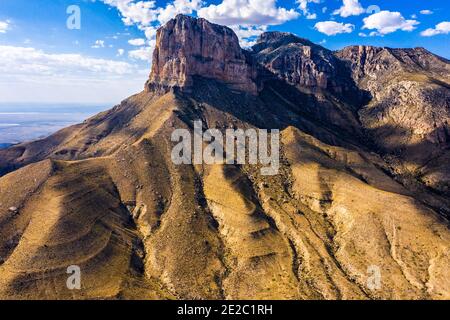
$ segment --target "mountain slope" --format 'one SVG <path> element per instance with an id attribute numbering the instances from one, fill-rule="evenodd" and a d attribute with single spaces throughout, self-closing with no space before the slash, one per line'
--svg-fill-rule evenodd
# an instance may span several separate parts
<path id="1" fill-rule="evenodd" d="M 411 155 L 405 154 L 395 163 L 386 161 L 388 153 L 370 132 L 361 115 L 375 100 L 368 101 L 367 93 L 374 89 L 354 74 L 357 67 L 349 63 L 348 54 L 334 53 L 295 36 L 277 33 L 263 35 L 252 54 L 239 48 L 237 38 L 230 29 L 185 16 L 178 16 L 159 30 L 152 73 L 144 91 L 124 101 L 113 109 L 43 140 L 24 144 L 0 151 L 0 166 L 4 172 L 14 171 L 0 178 L 0 298 L 150 299 L 449 299 L 450 234 L 445 214 L 450 211 L 448 196 L 428 189 L 414 177 L 406 177 L 398 170 Z M 265 128 L 281 130 L 281 166 L 278 176 L 262 176 L 257 165 L 175 165 L 171 158 L 171 135 L 176 128 L 192 131 L 195 120 L 202 120 L 204 128 L 217 128 L 223 132 L 228 128 Z M 82 273 L 82 289 L 72 291 L 66 288 L 67 268 L 78 264 Z M 428 68 L 426 72 L 442 80 L 446 75 L 442 68 Z M 372 287 L 374 270 L 380 272 L 380 287 Z M 441 105 L 428 105 L 440 113 Z M 442 165 L 440 170 L 448 174 L 448 166 Z M 385 71 L 392 73 L 388 62 Z"/>
<path id="2" fill-rule="evenodd" d="M 375 142 L 383 152 L 394 155 L 402 160 L 402 166 L 399 170 L 413 175 L 423 183 L 439 192 L 445 193 L 449 191 L 448 160 L 449 140 L 450 102 L 450 65 L 448 60 L 436 56 L 422 48 L 412 49 L 396 49 L 356 46 L 346 48 L 338 52 L 337 56 L 347 62 L 352 70 L 353 76 L 359 87 L 370 92 L 373 100 L 359 111 L 361 121 L 363 125 L 369 132 Z"/>

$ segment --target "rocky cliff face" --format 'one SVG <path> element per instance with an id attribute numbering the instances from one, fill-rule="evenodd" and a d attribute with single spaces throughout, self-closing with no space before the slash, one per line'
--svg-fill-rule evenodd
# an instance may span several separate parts
<path id="1" fill-rule="evenodd" d="M 423 48 L 405 49 L 398 49 L 381 47 L 365 46 L 350 46 L 336 52 L 336 56 L 350 63 L 350 69 L 355 80 L 359 82 L 366 80 L 367 83 L 370 77 L 374 82 L 371 84 L 375 86 L 377 78 L 389 76 L 389 74 L 401 72 L 426 72 L 439 78 L 440 77 L 449 80 L 449 61 L 433 54 Z M 369 89 L 371 85 L 367 85 Z"/>
<path id="2" fill-rule="evenodd" d="M 203 19 L 196 19 L 186 16 L 180 15 L 158 30 L 156 48 L 154 52 L 151 75 L 148 83 L 148 87 L 177 87 L 187 89 L 192 86 L 194 75 L 219 80 L 229 85 L 233 88 L 255 94 L 257 90 L 254 80 L 256 76 L 255 69 L 249 62 L 245 53 L 240 47 L 238 38 L 232 30 L 226 27 L 213 24 Z"/>
<path id="3" fill-rule="evenodd" d="M 450 142 L 450 64 L 448 60 L 436 56 L 422 48 L 410 49 L 397 49 L 360 46 L 352 46 L 337 52 L 337 56 L 348 63 L 355 81 L 361 89 L 369 91 L 372 97 L 371 101 L 361 109 L 359 113 L 362 124 L 370 133 L 377 145 L 387 152 L 398 156 L 405 161 L 406 166 L 410 172 L 414 172 L 430 186 L 434 187 L 444 192 L 450 185 L 450 181 L 445 167 L 440 169 L 439 182 L 434 178 L 426 177 L 428 171 L 427 166 L 430 161 L 437 162 L 445 162 L 445 160 L 435 161 L 439 158 L 445 159 Z"/>
<path id="4" fill-rule="evenodd" d="M 338 58 L 330 51 L 305 39 L 300 38 L 292 34 L 277 32 L 269 32 L 261 35 L 253 49 L 257 61 L 266 68 L 285 81 L 297 87 L 315 91 L 326 90 L 331 93 L 340 94 L 344 92 L 352 91 L 357 97 L 359 94 L 356 87 L 349 75 L 349 72 Z"/>
<path id="5" fill-rule="evenodd" d="M 323 89 L 331 87 L 331 81 L 330 76 L 336 67 L 330 62 L 325 60 L 325 56 L 328 57 L 332 56 L 329 51 L 314 44 L 304 39 L 299 38 L 289 33 L 273 32 L 269 32 L 261 35 L 253 49 L 253 51 L 259 63 L 278 76 L 289 83 L 301 87 Z"/>
<path id="6" fill-rule="evenodd" d="M 314 98 L 318 103 L 305 103 L 305 108 L 310 116 L 314 116 L 318 120 L 332 125 L 336 125 L 356 136 L 360 136 L 360 126 L 357 112 L 367 100 L 367 96 L 365 92 L 357 87 L 347 66 L 329 50 L 310 41 L 289 33 L 277 32 L 268 32 L 261 35 L 252 49 L 252 55 L 264 72 L 269 73 L 272 77 L 292 86 L 301 92 L 305 93 Z M 265 81 L 271 77 L 264 76 Z M 264 85 L 264 80 L 258 82 Z"/>

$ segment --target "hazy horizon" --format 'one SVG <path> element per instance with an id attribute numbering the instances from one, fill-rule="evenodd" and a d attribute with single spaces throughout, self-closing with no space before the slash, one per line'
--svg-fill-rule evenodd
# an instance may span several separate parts
<path id="1" fill-rule="evenodd" d="M 96 104 L 76 104 L 72 103 L 60 104 L 52 104 L 38 103 L 34 104 L 28 103 L 0 103 L 0 147 L 38 139 L 44 138 L 63 128 L 79 123 L 100 112 L 112 108 L 108 106 Z"/>

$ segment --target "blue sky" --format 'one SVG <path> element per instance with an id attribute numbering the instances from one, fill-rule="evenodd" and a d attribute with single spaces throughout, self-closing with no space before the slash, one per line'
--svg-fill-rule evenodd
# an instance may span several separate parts
<path id="1" fill-rule="evenodd" d="M 178 13 L 182 13 L 205 17 L 209 20 L 230 26 L 237 32 L 243 46 L 251 45 L 257 35 L 266 30 L 288 31 L 311 40 L 333 50 L 354 44 L 396 47 L 422 47 L 450 59 L 450 1 L 444 0 L 230 0 L 177 0 L 171 1 L 107 0 L 0 0 L 0 102 L 11 102 L 118 103 L 122 99 L 141 90 L 149 72 L 156 28 Z M 70 29 L 66 26 L 69 15 L 66 9 L 72 5 L 79 6 L 81 29 Z"/>

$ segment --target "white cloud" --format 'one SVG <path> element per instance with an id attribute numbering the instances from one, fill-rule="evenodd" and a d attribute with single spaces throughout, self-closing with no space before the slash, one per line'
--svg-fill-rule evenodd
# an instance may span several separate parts
<path id="1" fill-rule="evenodd" d="M 311 3 L 319 4 L 322 1 L 320 0 L 296 0 L 297 5 L 298 3 L 299 10 L 300 8 L 303 12 L 308 11 L 308 4 Z"/>
<path id="2" fill-rule="evenodd" d="M 10 21 L 8 20 L 4 21 L 0 21 L 0 33 L 6 33 L 10 28 Z"/>
<path id="3" fill-rule="evenodd" d="M 354 29 L 355 26 L 352 24 L 348 24 L 340 23 L 333 21 L 322 21 L 324 22 L 320 22 L 316 23 L 315 28 L 316 30 L 329 36 L 332 36 L 343 33 L 351 33 Z"/>
<path id="4" fill-rule="evenodd" d="M 101 40 L 96 40 L 94 45 L 91 47 L 96 49 L 100 48 L 104 48 L 105 46 L 105 41 Z"/>
<path id="5" fill-rule="evenodd" d="M 365 13 L 365 10 L 361 5 L 358 0 L 343 0 L 343 4 L 339 9 L 334 11 L 332 15 L 339 15 L 342 17 L 356 16 Z"/>
<path id="6" fill-rule="evenodd" d="M 321 3 L 321 0 L 296 0 L 297 5 L 298 3 L 298 8 L 303 12 L 304 16 L 308 19 L 315 19 L 317 18 L 317 14 L 313 13 L 311 13 L 308 7 L 309 3 L 313 3 L 317 4 Z"/>
<path id="7" fill-rule="evenodd" d="M 282 7 L 277 7 L 276 0 L 267 0 L 263 1 L 259 0 L 224 0 L 218 5 L 211 5 L 198 10 L 198 15 L 212 22 L 224 25 L 276 25 L 281 24 L 287 21 L 295 19 L 299 17 L 299 13 L 292 9 L 289 10 Z"/>
<path id="8" fill-rule="evenodd" d="M 414 20 L 407 20 L 398 12 L 385 11 L 381 11 L 363 19 L 364 24 L 363 29 L 375 30 L 381 35 L 389 34 L 398 30 L 407 31 L 413 31 L 419 23 L 418 21 Z"/>
<path id="9" fill-rule="evenodd" d="M 156 38 L 157 31 L 157 27 L 149 26 L 151 27 L 147 27 L 143 28 L 145 35 L 147 39 L 152 40 Z"/>
<path id="10" fill-rule="evenodd" d="M 263 33 L 267 31 L 268 27 L 269 26 L 244 26 L 237 25 L 233 26 L 229 26 L 237 35 L 240 40 L 240 44 L 243 48 L 247 48 L 252 46 L 257 43 L 256 42 L 256 38 Z"/>
<path id="11" fill-rule="evenodd" d="M 132 39 L 128 41 L 129 44 L 135 46 L 143 46 L 145 43 L 145 39 L 141 38 L 136 38 L 138 39 Z"/>
<path id="12" fill-rule="evenodd" d="M 141 90 L 147 76 L 147 70 L 143 70 L 136 65 L 125 62 L 105 59 L 93 58 L 76 53 L 68 54 L 49 53 L 32 47 L 0 46 L 0 96 L 2 101 L 79 102 L 118 102 L 125 97 Z"/>
<path id="13" fill-rule="evenodd" d="M 430 28 L 422 32 L 421 33 L 422 36 L 429 37 L 441 34 L 449 34 L 450 32 L 450 22 L 446 21 L 445 21 L 436 25 L 435 28 Z"/>
<path id="14" fill-rule="evenodd" d="M 433 11 L 429 10 L 425 9 L 427 10 L 422 10 L 419 12 L 423 15 L 429 15 L 433 14 Z"/>
<path id="15" fill-rule="evenodd" d="M 126 25 L 131 25 L 135 24 L 142 25 L 147 25 L 156 20 L 157 18 L 157 13 L 155 9 L 155 1 L 140 1 L 136 3 L 132 0 L 101 0 L 105 3 L 118 9 L 122 16 L 122 19 Z"/>
<path id="16" fill-rule="evenodd" d="M 133 59 L 146 61 L 150 62 L 152 59 L 153 50 L 154 46 L 151 46 L 147 47 L 142 47 L 135 50 L 132 50 L 128 52 L 128 56 Z"/>
<path id="17" fill-rule="evenodd" d="M 119 56 L 123 56 L 125 52 L 125 50 L 123 49 L 118 49 L 117 52 L 118 57 Z"/>
<path id="18" fill-rule="evenodd" d="M 137 25 L 143 29 L 150 26 L 155 23 L 162 24 L 179 14 L 191 14 L 201 7 L 202 1 L 200 0 L 175 0 L 164 7 L 156 7 L 156 1 L 140 1 L 136 2 L 133 0 L 102 0 L 104 3 L 117 8 L 121 14 L 123 20 L 126 25 Z"/>
<path id="19" fill-rule="evenodd" d="M 167 4 L 165 8 L 159 8 L 157 11 L 158 17 L 157 19 L 159 23 L 163 24 L 170 20 L 178 14 L 191 14 L 195 11 L 199 10 L 202 5 L 202 0 L 175 0 L 172 4 Z"/>
<path id="20" fill-rule="evenodd" d="M 88 74 L 98 76 L 98 74 L 113 75 L 120 75 L 131 74 L 136 71 L 134 66 L 125 62 L 87 57 L 79 54 L 59 54 L 49 53 L 30 47 L 0 46 L 0 73 L 3 75 L 8 74 L 37 75 L 35 74 L 48 75 L 71 75 Z"/>
<path id="21" fill-rule="evenodd" d="M 269 25 L 278 25 L 297 18 L 301 15 L 293 9 L 287 9 L 282 7 L 278 7 L 275 0 L 223 0 L 220 4 L 207 6 L 198 10 L 198 16 L 206 19 L 214 23 L 230 26 L 236 33 L 240 40 L 241 46 L 246 47 L 252 46 L 255 42 L 257 36 L 266 31 Z"/>

